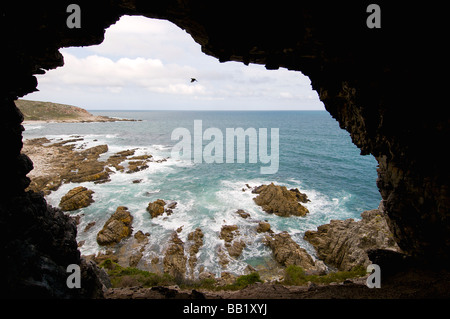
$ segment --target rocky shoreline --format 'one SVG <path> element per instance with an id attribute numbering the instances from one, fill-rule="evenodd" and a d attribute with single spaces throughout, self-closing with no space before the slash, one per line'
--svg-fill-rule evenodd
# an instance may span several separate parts
<path id="1" fill-rule="evenodd" d="M 367 267 L 371 262 L 367 252 L 378 249 L 400 252 L 389 229 L 385 214 L 380 209 L 363 212 L 360 221 L 349 220 L 331 222 L 305 233 L 304 239 L 313 245 L 317 256 L 312 256 L 297 244 L 286 230 L 275 234 L 269 222 L 262 220 L 254 220 L 249 213 L 239 208 L 235 213 L 243 220 L 250 220 L 254 223 L 253 234 L 263 234 L 263 244 L 272 251 L 272 269 L 256 269 L 249 265 L 246 269 L 247 274 L 258 272 L 265 284 L 279 284 L 283 282 L 286 269 L 290 266 L 299 267 L 308 275 L 322 276 L 334 271 L 349 271 L 358 267 Z M 133 212 L 119 205 L 96 235 L 97 241 L 105 250 L 95 255 L 83 256 L 87 260 L 101 265 L 106 261 L 116 263 L 122 267 L 138 268 L 145 263 L 145 270 L 187 280 L 212 280 L 218 285 L 230 284 L 236 281 L 238 276 L 227 271 L 227 266 L 231 260 L 239 258 L 248 243 L 245 237 L 241 236 L 239 224 L 223 224 L 217 236 L 223 243 L 217 253 L 222 272 L 217 276 L 202 266 L 197 265 L 199 252 L 204 244 L 203 229 L 197 228 L 188 234 L 184 242 L 178 235 L 183 229 L 182 224 L 170 237 L 160 258 L 155 255 L 144 260 L 144 250 L 152 240 L 152 235 L 141 230 L 133 228 Z M 110 179 L 110 175 L 118 171 L 131 174 L 147 168 L 149 162 L 155 161 L 150 154 L 135 156 L 135 149 L 124 150 L 110 155 L 106 160 L 99 161 L 100 156 L 108 151 L 108 145 L 102 145 L 86 148 L 82 145 L 77 147 L 72 142 L 82 142 L 83 138 L 74 135 L 71 139 L 58 141 L 41 138 L 25 141 L 23 150 L 33 161 L 35 168 L 29 175 L 31 179 L 30 190 L 47 194 L 57 189 L 63 184 L 72 182 L 77 183 L 88 181 L 96 183 L 107 183 Z M 288 189 L 284 186 L 271 184 L 252 187 L 246 184 L 242 191 L 250 190 L 256 196 L 252 199 L 264 212 L 286 218 L 293 216 L 305 217 L 309 212 L 303 204 L 309 201 L 306 195 L 295 189 Z M 62 197 L 59 206 L 64 211 L 73 211 L 91 204 L 93 191 L 81 186 L 72 189 Z M 147 205 L 148 218 L 166 218 L 176 211 L 178 203 L 167 199 L 159 199 Z M 111 288 L 105 295 L 110 298 L 132 297 L 136 292 L 140 296 L 150 296 L 148 288 L 145 293 L 138 289 L 124 288 L 124 295 Z M 90 232 L 94 222 L 77 231 Z M 237 293 L 228 293 L 229 298 Z"/>
<path id="2" fill-rule="evenodd" d="M 104 144 L 86 148 L 84 143 L 77 147 L 74 143 L 83 141 L 82 137 L 74 135 L 71 139 L 52 141 L 46 138 L 40 138 L 25 140 L 22 152 L 28 156 L 33 162 L 34 169 L 27 175 L 31 178 L 31 183 L 28 189 L 38 192 L 43 192 L 46 196 L 52 191 L 57 190 L 63 183 L 80 183 L 85 182 L 104 183 L 110 181 L 110 175 L 114 174 L 114 170 L 127 173 L 131 173 L 143 170 L 148 167 L 148 162 L 159 162 L 164 161 L 166 159 L 156 160 L 149 154 L 134 156 L 136 149 L 127 149 L 113 154 L 105 161 L 98 160 L 100 156 L 108 152 L 108 146 Z"/>

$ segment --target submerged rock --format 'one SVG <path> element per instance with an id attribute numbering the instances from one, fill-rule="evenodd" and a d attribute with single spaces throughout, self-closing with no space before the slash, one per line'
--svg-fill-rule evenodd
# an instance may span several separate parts
<path id="1" fill-rule="evenodd" d="M 387 224 L 386 216 L 377 209 L 366 211 L 361 214 L 362 219 L 359 222 L 352 219 L 342 220 L 331 220 L 329 224 L 322 225 L 318 227 L 317 231 L 307 231 L 304 236 L 304 239 L 311 243 L 316 250 L 319 258 L 329 265 L 336 267 L 340 270 L 350 270 L 356 266 L 363 266 L 365 267 L 371 263 L 367 254 L 367 250 L 380 249 L 386 249 L 396 251 L 400 251 Z"/>
<path id="2" fill-rule="evenodd" d="M 236 211 L 236 215 L 237 214 L 241 217 L 245 219 L 249 218 L 250 216 L 250 214 L 241 209 L 240 209 Z"/>
<path id="3" fill-rule="evenodd" d="M 92 197 L 93 191 L 88 189 L 85 187 L 81 186 L 74 188 L 61 198 L 59 206 L 63 211 L 71 211 L 79 209 L 85 207 L 89 206 L 94 201 Z"/>
<path id="4" fill-rule="evenodd" d="M 123 206 L 119 206 L 114 214 L 108 219 L 103 228 L 97 235 L 97 240 L 98 244 L 103 245 L 110 245 L 114 244 L 119 243 L 122 239 L 130 236 L 132 231 L 132 227 L 131 226 L 133 218 L 127 208 Z"/>
<path id="5" fill-rule="evenodd" d="M 252 193 L 258 194 L 258 196 L 254 198 L 255 203 L 260 206 L 261 206 L 264 211 L 270 214 L 273 214 L 284 217 L 291 216 L 304 216 L 309 213 L 308 209 L 299 203 L 299 200 L 303 202 L 307 201 L 306 195 L 301 193 L 297 189 L 289 190 L 284 186 L 275 185 L 272 183 L 268 185 L 262 185 L 253 189 Z"/>

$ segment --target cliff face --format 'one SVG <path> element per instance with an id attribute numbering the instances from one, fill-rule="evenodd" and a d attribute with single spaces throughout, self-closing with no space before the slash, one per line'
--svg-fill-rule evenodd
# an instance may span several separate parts
<path id="1" fill-rule="evenodd" d="M 22 233 L 28 233 L 28 227 L 18 228 L 15 217 L 26 213 L 28 206 L 19 205 L 20 199 L 39 196 L 23 193 L 30 180 L 25 176 L 32 168 L 31 160 L 19 153 L 22 147 L 22 116 L 14 104 L 14 100 L 36 90 L 37 82 L 35 75 L 63 65 L 63 58 L 57 50 L 62 47 L 98 44 L 102 42 L 105 29 L 125 14 L 139 15 L 170 20 L 191 34 L 195 41 L 202 45 L 202 51 L 217 58 L 222 62 L 231 60 L 265 65 L 268 70 L 282 67 L 300 71 L 309 77 L 328 111 L 351 135 L 353 141 L 361 150 L 361 154 L 373 154 L 379 163 L 377 184 L 383 199 L 383 206 L 396 240 L 403 251 L 422 260 L 448 260 L 450 256 L 450 207 L 449 170 L 443 145 L 447 145 L 449 134 L 449 118 L 445 109 L 431 97 L 437 92 L 444 92 L 431 74 L 444 68 L 443 43 L 440 32 L 446 29 L 437 24 L 445 20 L 435 15 L 438 9 L 429 4 L 429 9 L 412 4 L 398 5 L 378 1 L 382 11 L 382 29 L 369 29 L 366 25 L 368 1 L 332 4 L 312 1 L 302 3 L 283 1 L 264 3 L 253 1 L 228 1 L 219 5 L 212 1 L 176 0 L 145 1 L 133 0 L 103 0 L 99 1 L 79 1 L 82 17 L 81 29 L 69 29 L 66 25 L 68 1 L 41 1 L 34 3 L 16 1 L 2 4 L 0 19 L 3 32 L 2 69 L 4 77 L 0 93 L 0 134 L 4 142 L 3 166 L 8 168 L 3 175 L 3 183 L 9 186 L 1 198 L 1 222 L 4 227 L 15 228 Z M 51 243 L 30 239 L 29 244 L 36 248 L 35 252 L 46 256 L 62 267 L 69 261 L 60 256 L 76 256 L 75 237 L 73 232 L 64 232 L 71 247 L 68 251 L 50 249 Z M 35 218 L 59 219 L 42 204 L 33 211 Z M 2 255 L 11 256 L 18 253 L 9 245 L 10 237 L 1 236 Z M 52 231 L 48 224 L 36 231 L 44 236 Z M 26 241 L 20 236 L 16 236 L 19 244 Z M 40 265 L 32 264 L 38 274 Z"/>

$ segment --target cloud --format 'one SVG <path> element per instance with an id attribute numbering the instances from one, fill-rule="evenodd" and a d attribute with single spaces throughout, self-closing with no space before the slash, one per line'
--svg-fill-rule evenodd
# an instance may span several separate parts
<path id="1" fill-rule="evenodd" d="M 205 87 L 196 83 L 191 85 L 190 78 L 199 72 L 194 68 L 189 66 L 182 66 L 174 64 L 163 64 L 161 60 L 157 59 L 143 58 L 121 58 L 116 61 L 102 56 L 95 55 L 91 55 L 84 58 L 79 58 L 69 53 L 64 52 L 65 67 L 50 72 L 38 81 L 44 85 L 65 86 L 90 87 L 104 88 L 110 92 L 115 93 L 120 93 L 123 88 L 130 87 L 146 89 L 153 92 L 188 95 L 191 94 L 206 94 Z"/>
<path id="2" fill-rule="evenodd" d="M 216 59 L 201 52 L 201 48 L 185 31 L 168 21 L 136 17 L 124 16 L 114 25 L 107 29 L 104 42 L 100 45 L 81 48 L 66 48 L 61 50 L 65 61 L 64 67 L 49 71 L 44 75 L 38 77 L 40 91 L 26 98 L 44 100 L 76 105 L 81 102 L 86 108 L 97 109 L 105 107 L 123 109 L 123 101 L 132 101 L 132 108 L 158 107 L 162 105 L 177 106 L 183 108 L 202 108 L 271 109 L 283 108 L 288 109 L 308 108 L 323 109 L 323 105 L 318 99 L 317 93 L 311 89 L 310 80 L 299 72 L 289 71 L 284 69 L 267 71 L 262 65 L 246 65 L 236 62 L 221 63 Z M 197 78 L 198 82 L 190 83 L 191 76 Z M 57 102 L 54 96 L 60 97 Z"/>
<path id="3" fill-rule="evenodd" d="M 198 55 L 202 54 L 200 45 L 195 42 L 190 35 L 171 22 L 164 20 L 151 19 L 140 16 L 122 16 L 120 20 L 106 30 L 104 42 L 100 45 L 88 48 L 90 51 L 99 55 L 117 57 L 126 56 L 131 58 L 136 57 L 157 57 L 169 63 L 188 58 L 193 63 Z"/>

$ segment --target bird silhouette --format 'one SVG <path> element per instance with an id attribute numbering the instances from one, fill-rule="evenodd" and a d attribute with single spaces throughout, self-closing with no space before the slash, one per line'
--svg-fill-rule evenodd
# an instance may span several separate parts
<path id="1" fill-rule="evenodd" d="M 191 78 L 191 82 L 189 83 L 198 82 L 197 79 L 193 78 Z"/>

